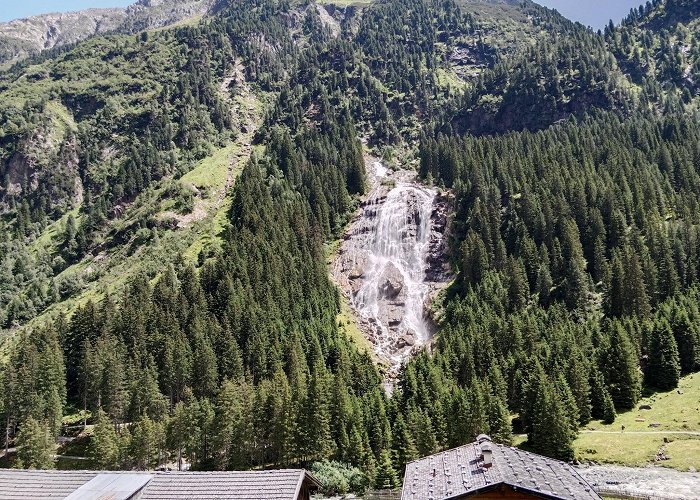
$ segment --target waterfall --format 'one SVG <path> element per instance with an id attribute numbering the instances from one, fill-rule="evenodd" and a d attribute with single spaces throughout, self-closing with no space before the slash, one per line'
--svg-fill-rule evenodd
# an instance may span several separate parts
<path id="1" fill-rule="evenodd" d="M 362 245 L 367 256 L 364 272 L 364 282 L 353 298 L 353 305 L 362 316 L 373 321 L 379 328 L 381 336 L 378 340 L 383 344 L 388 344 L 393 340 L 390 325 L 398 334 L 409 333 L 414 335 L 416 342 L 424 343 L 429 337 L 428 325 L 424 316 L 424 303 L 428 290 L 425 280 L 425 259 L 430 237 L 431 216 L 435 192 L 401 182 L 387 194 L 386 199 L 377 211 L 374 228 Z"/>
<path id="2" fill-rule="evenodd" d="M 389 361 L 395 374 L 405 358 L 430 339 L 432 332 L 430 319 L 426 316 L 426 303 L 437 286 L 433 276 L 428 279 L 429 254 L 441 245 L 443 235 L 435 225 L 438 190 L 421 185 L 415 178 L 415 174 L 405 171 L 391 172 L 379 162 L 373 162 L 368 169 L 373 175 L 374 187 L 352 225 L 336 261 L 334 274 L 354 310 L 363 331 L 381 357 Z"/>

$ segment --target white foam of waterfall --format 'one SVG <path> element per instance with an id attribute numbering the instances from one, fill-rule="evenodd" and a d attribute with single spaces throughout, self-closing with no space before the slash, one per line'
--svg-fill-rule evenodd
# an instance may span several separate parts
<path id="1" fill-rule="evenodd" d="M 366 211 L 375 216 L 365 237 L 358 241 L 358 250 L 367 254 L 363 271 L 363 283 L 353 298 L 354 306 L 361 316 L 372 321 L 378 329 L 380 351 L 391 351 L 391 345 L 403 334 L 411 334 L 417 345 L 424 343 L 429 339 L 430 329 L 424 313 L 424 304 L 430 289 L 425 282 L 426 258 L 431 236 L 431 215 L 436 194 L 435 190 L 424 187 L 412 182 L 398 181 L 396 185 L 374 209 Z M 396 301 L 387 296 L 387 275 L 397 282 L 400 274 L 401 298 Z M 386 168 L 374 166 L 378 178 L 386 176 Z"/>

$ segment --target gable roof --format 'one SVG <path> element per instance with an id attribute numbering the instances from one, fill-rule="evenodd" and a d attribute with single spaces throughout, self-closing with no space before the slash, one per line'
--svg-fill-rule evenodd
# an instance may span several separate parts
<path id="1" fill-rule="evenodd" d="M 101 498 L 97 496 L 81 496 L 82 493 L 95 493 L 98 485 L 106 485 L 106 493 L 123 492 L 132 487 L 134 493 L 140 490 L 139 500 L 211 500 L 215 499 L 244 500 L 295 500 L 305 485 L 313 490 L 321 484 L 304 469 L 234 472 L 114 472 L 80 471 L 48 471 L 0 469 L 0 500 L 56 499 L 77 498 Z"/>
<path id="2" fill-rule="evenodd" d="M 569 464 L 510 447 L 492 443 L 486 438 L 480 440 L 484 445 L 489 444 L 492 454 L 492 465 L 485 468 L 482 453 L 482 444 L 473 443 L 407 463 L 401 500 L 429 500 L 465 498 L 504 485 L 542 498 L 572 500 L 597 500 L 601 498 L 585 480 Z"/>

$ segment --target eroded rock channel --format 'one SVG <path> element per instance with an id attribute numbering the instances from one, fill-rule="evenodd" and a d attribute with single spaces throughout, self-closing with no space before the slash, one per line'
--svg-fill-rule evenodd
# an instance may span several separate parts
<path id="1" fill-rule="evenodd" d="M 351 306 L 361 329 L 373 346 L 378 357 L 389 362 L 388 380 L 394 378 L 405 359 L 428 343 L 434 331 L 434 326 L 429 313 L 429 305 L 436 292 L 450 280 L 446 243 L 450 197 L 434 188 L 424 186 L 416 178 L 415 172 L 389 170 L 378 161 L 369 158 L 366 166 L 372 182 L 372 189 L 360 208 L 341 245 L 333 267 L 333 275 Z"/>

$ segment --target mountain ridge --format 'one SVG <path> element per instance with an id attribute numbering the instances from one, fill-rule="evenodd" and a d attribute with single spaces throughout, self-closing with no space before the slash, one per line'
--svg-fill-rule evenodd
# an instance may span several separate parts
<path id="1" fill-rule="evenodd" d="M 96 35 L 112 33 L 133 33 L 139 31 L 167 26 L 210 11 L 214 4 L 214 0 L 188 0 L 184 1 L 170 0 L 139 0 L 133 4 L 123 8 L 95 8 L 63 13 L 49 13 L 17 19 L 0 24 L 0 68 L 7 67 L 46 50 L 72 44 Z"/>

